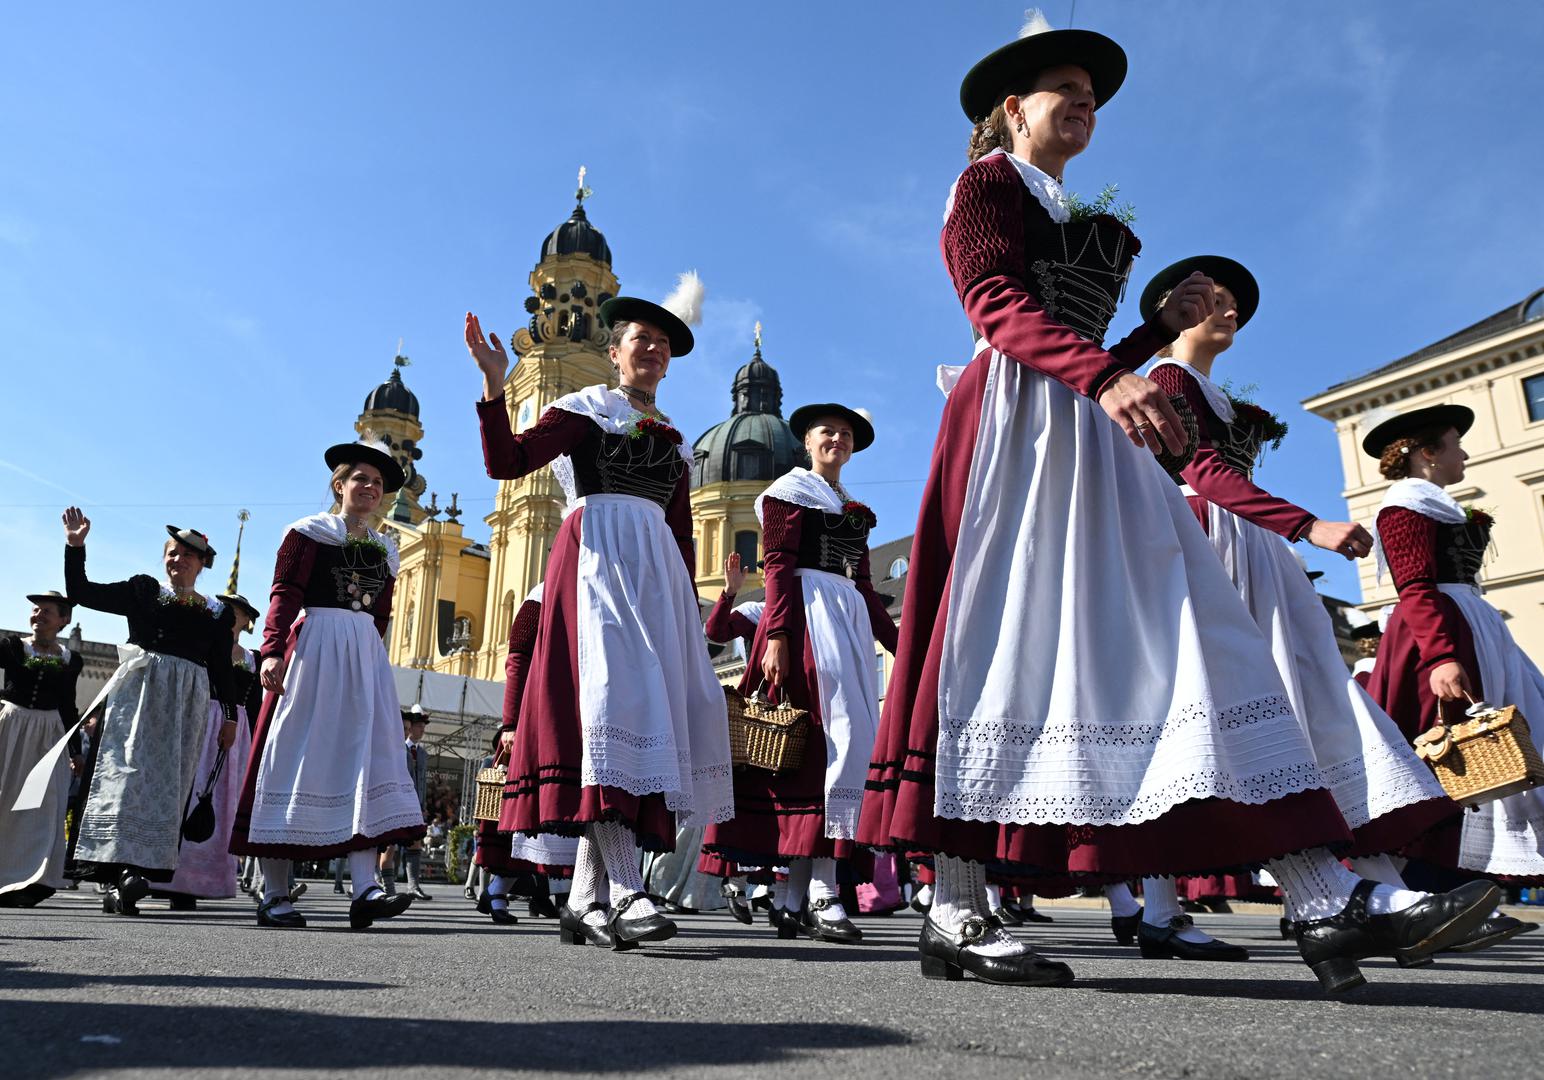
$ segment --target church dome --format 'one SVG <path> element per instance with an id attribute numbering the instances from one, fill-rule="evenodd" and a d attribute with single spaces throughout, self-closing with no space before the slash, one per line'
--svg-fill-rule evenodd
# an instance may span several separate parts
<path id="1" fill-rule="evenodd" d="M 569 219 L 558 226 L 545 240 L 542 245 L 541 258 L 574 254 L 584 254 L 609 267 L 612 261 L 609 246 L 602 233 L 590 223 L 581 203 L 576 206 Z"/>
<path id="2" fill-rule="evenodd" d="M 389 378 L 370 393 L 364 404 L 364 413 L 389 410 L 407 414 L 416 419 L 419 415 L 419 403 L 417 398 L 403 383 L 399 368 L 394 368 Z"/>
<path id="3" fill-rule="evenodd" d="M 753 359 L 737 372 L 732 385 L 734 408 L 730 418 L 705 432 L 694 442 L 693 488 L 729 481 L 753 481 L 768 483 L 804 461 L 804 450 L 781 414 L 781 384 L 776 371 L 762 359 L 758 349 Z"/>

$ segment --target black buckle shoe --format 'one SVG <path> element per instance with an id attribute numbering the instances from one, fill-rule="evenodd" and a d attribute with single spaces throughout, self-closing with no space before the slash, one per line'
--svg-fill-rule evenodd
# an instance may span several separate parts
<path id="1" fill-rule="evenodd" d="M 733 886 L 726 882 L 721 885 L 721 894 L 726 901 L 729 914 L 737 921 L 745 925 L 754 925 L 754 920 L 751 904 L 747 902 L 743 895 L 737 886 Z"/>
<path id="2" fill-rule="evenodd" d="M 518 923 L 518 918 L 512 913 L 508 911 L 508 894 L 494 894 L 485 889 L 479 898 L 476 907 L 478 912 L 489 916 L 494 923 L 500 925 L 512 925 Z M 494 907 L 493 902 L 497 900 L 504 901 L 504 907 Z"/>
<path id="3" fill-rule="evenodd" d="M 1143 959 L 1170 959 L 1212 961 L 1243 961 L 1250 957 L 1246 948 L 1216 939 L 1200 943 L 1186 941 L 1178 936 L 1181 932 L 1194 926 L 1193 919 L 1188 915 L 1173 915 L 1166 927 L 1158 927 L 1142 922 L 1138 929 L 1138 942 Z"/>
<path id="4" fill-rule="evenodd" d="M 966 920 L 959 933 L 951 935 L 938 928 L 931 918 L 926 919 L 919 940 L 922 974 L 927 979 L 961 981 L 967 971 L 982 981 L 1007 985 L 1040 986 L 1064 986 L 1074 981 L 1073 971 L 1065 964 L 1050 960 L 1031 950 L 1008 956 L 988 956 L 972 950 L 993 928 L 985 919 L 973 917 Z"/>
<path id="5" fill-rule="evenodd" d="M 1399 912 L 1374 917 L 1367 912 L 1367 901 L 1377 885 L 1365 879 L 1358 884 L 1344 910 L 1333 917 L 1297 924 L 1295 928 L 1299 951 L 1327 993 L 1342 993 L 1365 983 L 1357 961 L 1376 956 L 1392 957 L 1403 966 L 1420 965 L 1434 954 L 1464 940 L 1485 921 L 1500 899 L 1500 888 L 1489 882 L 1474 881 L 1450 892 L 1432 895 Z"/>
<path id="6" fill-rule="evenodd" d="M 617 946 L 608 925 L 597 926 L 584 922 L 584 916 L 594 911 L 605 911 L 604 905 L 595 902 L 588 905 L 583 912 L 577 913 L 565 903 L 559 911 L 560 940 L 568 944 L 579 945 L 590 944 L 601 948 L 621 951 L 637 947 L 630 943 L 625 946 Z"/>
<path id="7" fill-rule="evenodd" d="M 1136 944 L 1138 932 L 1142 921 L 1142 912 L 1140 908 L 1136 914 L 1128 916 L 1111 916 L 1111 930 L 1118 944 L 1124 946 Z"/>
<path id="8" fill-rule="evenodd" d="M 414 899 L 424 901 L 431 901 L 435 898 L 423 889 L 421 885 L 414 884 L 407 890 L 407 894 Z"/>
<path id="9" fill-rule="evenodd" d="M 1053 916 L 1042 913 L 1032 905 L 1027 907 L 1019 906 L 1018 911 L 1022 923 L 1050 924 L 1054 922 Z"/>
<path id="10" fill-rule="evenodd" d="M 646 941 L 655 942 L 667 940 L 675 935 L 678 929 L 675 923 L 657 912 L 641 918 L 624 920 L 622 916 L 636 901 L 647 898 L 643 892 L 635 892 L 619 900 L 613 907 L 607 924 L 616 943 L 615 948 L 620 949 L 625 945 L 635 945 Z"/>
<path id="11" fill-rule="evenodd" d="M 776 935 L 779 940 L 795 940 L 800 936 L 802 929 L 799 914 L 783 908 L 773 907 L 768 911 L 768 922 L 776 929 Z"/>
<path id="12" fill-rule="evenodd" d="M 350 905 L 349 916 L 351 928 L 357 930 L 369 928 L 375 921 L 393 918 L 407 911 L 413 902 L 413 897 L 409 894 L 387 894 L 383 891 L 373 896 L 367 893 L 362 897 L 353 900 Z"/>
<path id="13" fill-rule="evenodd" d="M 306 920 L 300 912 L 294 910 L 280 914 L 273 914 L 272 908 L 282 903 L 291 902 L 291 896 L 281 896 L 260 905 L 257 910 L 257 922 L 260 927 L 278 929 L 301 929 L 306 927 Z"/>
<path id="14" fill-rule="evenodd" d="M 991 912 L 989 920 L 994 921 L 1001 927 L 1005 928 L 1023 925 L 1023 919 L 1018 913 L 1012 910 L 1005 904 Z"/>
<path id="15" fill-rule="evenodd" d="M 838 901 L 830 899 L 820 899 L 809 904 L 800 912 L 800 928 L 810 939 L 843 944 L 858 944 L 862 942 L 862 933 L 845 915 L 838 919 L 825 919 L 818 914 L 838 905 Z"/>

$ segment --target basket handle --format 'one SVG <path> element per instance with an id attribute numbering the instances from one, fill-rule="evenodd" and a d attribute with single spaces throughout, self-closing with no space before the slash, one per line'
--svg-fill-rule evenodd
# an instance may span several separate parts
<path id="1" fill-rule="evenodd" d="M 1465 715 L 1474 718 L 1496 711 L 1483 699 L 1477 702 L 1466 690 L 1464 697 L 1470 702 L 1470 707 L 1465 711 Z"/>
<path id="2" fill-rule="evenodd" d="M 510 752 L 510 745 L 504 741 L 503 736 L 505 733 L 502 728 L 500 732 L 499 746 L 494 756 L 492 767 L 496 767 L 501 764 L 507 764 Z M 508 734 L 513 734 L 512 729 Z"/>
<path id="3" fill-rule="evenodd" d="M 767 681 L 763 678 L 751 696 L 751 700 L 759 700 L 769 705 L 777 705 L 780 703 L 763 693 L 767 685 Z M 773 684 L 774 693 L 781 689 L 777 684 Z"/>

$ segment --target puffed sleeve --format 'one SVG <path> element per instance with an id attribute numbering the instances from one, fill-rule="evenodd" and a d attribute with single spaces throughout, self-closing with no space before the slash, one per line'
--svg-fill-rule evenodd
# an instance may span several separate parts
<path id="1" fill-rule="evenodd" d="M 802 593 L 796 574 L 802 529 L 802 507 L 781 500 L 768 497 L 762 499 L 762 539 L 764 554 L 764 575 L 766 598 L 761 623 L 766 625 L 768 637 L 786 634 L 793 612 L 803 604 Z"/>
<path id="2" fill-rule="evenodd" d="M 1212 423 L 1220 423 L 1193 376 L 1173 364 L 1160 364 L 1148 376 L 1168 395 L 1184 395 L 1198 421 L 1200 432 L 1196 452 L 1191 462 L 1182 472 L 1183 478 L 1201 497 L 1293 542 L 1301 539 L 1316 519 L 1314 515 L 1301 507 L 1273 496 L 1228 465 L 1217 451 L 1209 433 Z"/>
<path id="3" fill-rule="evenodd" d="M 1457 660 L 1459 635 L 1450 607 L 1442 603 L 1437 584 L 1435 552 L 1437 523 L 1423 514 L 1399 507 L 1387 507 L 1377 515 L 1377 529 L 1399 597 L 1398 607 L 1416 639 L 1421 657 L 1421 670 L 1426 671 L 1441 663 Z"/>
<path id="4" fill-rule="evenodd" d="M 970 321 L 994 348 L 1017 362 L 1055 378 L 1083 396 L 1096 397 L 1111 381 L 1132 370 L 1175 337 L 1155 317 L 1108 351 L 1085 339 L 1049 315 L 1021 278 L 1026 264 L 1023 184 L 1010 163 L 1000 157 L 980 160 L 965 171 L 956 184 L 954 204 L 941 236 L 945 264 Z"/>
<path id="5" fill-rule="evenodd" d="M 519 479 L 550 463 L 553 459 L 570 452 L 581 443 L 593 428 L 593 421 L 577 414 L 560 409 L 548 408 L 530 429 L 516 436 L 511 429 L 505 395 L 477 402 L 486 471 L 490 478 L 508 480 Z"/>
<path id="6" fill-rule="evenodd" d="M 294 622 L 303 606 L 304 596 L 316 555 L 316 542 L 291 529 L 285 536 L 277 555 L 269 610 L 265 622 L 262 643 L 259 654 L 261 660 L 284 655 Z"/>
<path id="7" fill-rule="evenodd" d="M 855 585 L 864 599 L 869 615 L 872 632 L 876 641 L 894 656 L 898 643 L 898 627 L 889 613 L 886 601 L 872 586 L 870 566 L 870 554 L 866 549 L 855 572 Z"/>
<path id="8" fill-rule="evenodd" d="M 511 623 L 506 664 L 506 682 L 501 725 L 503 730 L 515 730 L 525 683 L 533 654 L 540 621 L 541 602 L 528 599 L 522 603 Z"/>

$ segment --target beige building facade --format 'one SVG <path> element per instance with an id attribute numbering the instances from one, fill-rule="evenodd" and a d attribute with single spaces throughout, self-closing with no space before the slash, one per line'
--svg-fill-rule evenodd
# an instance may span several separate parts
<path id="1" fill-rule="evenodd" d="M 1377 462 L 1363 453 L 1359 445 L 1371 422 L 1376 424 L 1383 410 L 1404 411 L 1444 403 L 1468 406 L 1477 417 L 1463 444 L 1469 456 L 1465 482 L 1448 490 L 1460 503 L 1483 508 L 1495 516 L 1494 543 L 1481 576 L 1488 600 L 1506 616 L 1512 633 L 1527 655 L 1544 661 L 1544 289 L 1446 338 L 1304 401 L 1304 408 L 1336 425 L 1350 519 L 1370 527 L 1389 483 L 1378 473 Z M 1389 577 L 1378 580 L 1372 558 L 1359 562 L 1363 609 L 1372 613 L 1397 599 Z"/>

